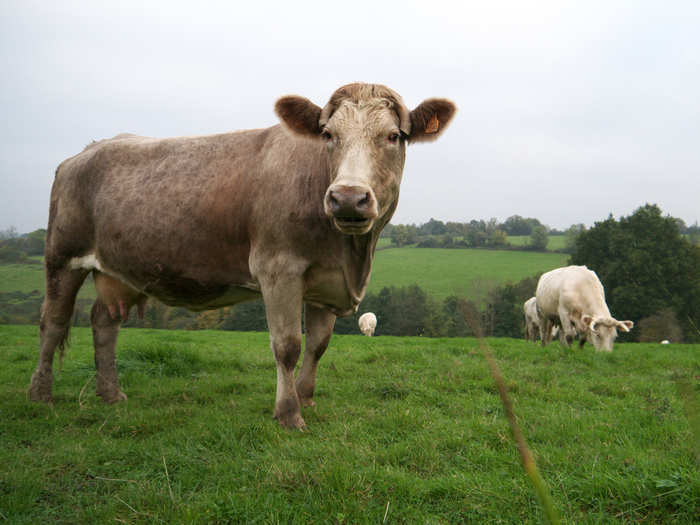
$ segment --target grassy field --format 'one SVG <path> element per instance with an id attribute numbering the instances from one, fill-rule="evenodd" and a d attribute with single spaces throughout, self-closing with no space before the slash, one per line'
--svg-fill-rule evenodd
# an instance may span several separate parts
<path id="1" fill-rule="evenodd" d="M 0 292 L 6 292 L 19 291 L 27 293 L 37 289 L 43 293 L 45 287 L 44 278 L 44 269 L 43 264 L 39 263 L 33 264 L 0 264 Z"/>
<path id="2" fill-rule="evenodd" d="M 454 294 L 476 300 L 481 300 L 487 291 L 506 282 L 516 282 L 524 278 L 565 265 L 568 258 L 568 254 L 495 250 L 410 248 L 391 248 L 376 252 L 369 291 L 377 293 L 385 286 L 405 286 L 417 284 L 438 300 Z"/>
<path id="3" fill-rule="evenodd" d="M 523 278 L 564 265 L 568 258 L 567 254 L 467 249 L 434 249 L 409 247 L 405 248 L 386 248 L 376 252 L 369 291 L 377 293 L 385 286 L 405 286 L 417 284 L 439 300 L 454 294 L 481 300 L 486 292 L 496 286 L 509 282 L 516 282 Z M 34 290 L 44 293 L 44 271 L 39 259 L 39 264 L 18 264 L 0 265 L 0 292 L 20 291 L 25 293 Z M 79 294 L 79 298 L 94 299 L 95 293 L 93 284 L 86 281 Z"/>
<path id="4" fill-rule="evenodd" d="M 43 258 L 39 257 L 30 258 L 34 261 L 32 264 L 0 264 L 0 293 L 18 291 L 27 293 L 37 290 L 43 295 L 45 288 L 45 282 Z M 94 299 L 96 295 L 94 287 L 89 276 L 79 293 L 78 298 Z"/>
<path id="5" fill-rule="evenodd" d="M 96 397 L 89 329 L 73 329 L 73 344 L 54 383 L 55 405 L 30 404 L 25 397 L 38 346 L 36 327 L 0 325 L 0 522 L 19 524 L 52 523 L 232 523 L 367 524 L 543 523 L 543 517 L 520 465 L 497 394 L 476 340 L 335 336 L 320 366 L 315 409 L 304 409 L 307 432 L 281 430 L 271 417 L 275 385 L 275 368 L 265 333 L 185 332 L 127 329 L 120 336 L 118 364 L 128 403 L 105 407 Z M 564 350 L 555 344 L 543 349 L 522 341 L 490 338 L 489 345 L 505 376 L 521 426 L 565 524 L 641 523 L 698 523 L 700 500 L 697 435 L 692 435 L 687 417 L 697 417 L 700 345 L 618 344 L 612 354 Z M 683 380 L 691 381 L 691 396 L 678 395 Z"/>
<path id="6" fill-rule="evenodd" d="M 550 236 L 548 238 L 547 250 L 559 250 L 565 248 L 565 243 L 566 237 L 563 235 Z M 507 242 L 515 246 L 524 246 L 530 244 L 530 235 L 524 235 L 522 236 L 507 236 Z"/>

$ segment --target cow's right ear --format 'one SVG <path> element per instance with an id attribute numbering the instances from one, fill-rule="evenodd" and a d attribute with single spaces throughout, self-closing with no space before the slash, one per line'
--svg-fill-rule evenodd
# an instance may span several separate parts
<path id="1" fill-rule="evenodd" d="M 307 99 L 299 96 L 286 96 L 277 100 L 275 104 L 275 113 L 277 114 L 284 126 L 294 133 L 311 138 L 320 138 L 321 129 L 319 123 L 321 112 L 321 108 L 317 106 Z"/>
<path id="2" fill-rule="evenodd" d="M 586 328 L 590 327 L 590 326 L 593 321 L 593 317 L 589 315 L 584 315 L 581 317 L 581 321 Z"/>

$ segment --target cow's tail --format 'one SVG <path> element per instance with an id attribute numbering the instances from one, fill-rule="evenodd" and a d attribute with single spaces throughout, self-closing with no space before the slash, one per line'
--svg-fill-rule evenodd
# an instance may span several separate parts
<path id="1" fill-rule="evenodd" d="M 62 370 L 64 358 L 66 351 L 70 345 L 70 324 L 69 322 L 61 334 L 61 338 L 57 346 L 59 354 L 59 371 Z"/>

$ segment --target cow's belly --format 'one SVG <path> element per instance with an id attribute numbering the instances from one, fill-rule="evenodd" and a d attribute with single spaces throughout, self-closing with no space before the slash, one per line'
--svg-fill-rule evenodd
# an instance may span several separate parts
<path id="1" fill-rule="evenodd" d="M 96 270 L 119 280 L 138 292 L 154 298 L 170 306 L 184 307 L 196 311 L 219 308 L 261 297 L 259 285 L 248 276 L 235 280 L 236 274 L 231 275 L 232 279 L 215 279 L 196 277 L 169 271 L 157 264 L 155 269 L 150 272 L 144 271 L 134 271 L 126 272 L 118 270 L 93 254 L 72 259 L 69 264 L 74 269 Z"/>
<path id="2" fill-rule="evenodd" d="M 234 285 L 227 287 L 221 294 L 214 296 L 208 296 L 207 299 L 197 300 L 191 297 L 183 298 L 169 296 L 165 297 L 160 297 L 152 295 L 170 306 L 178 306 L 197 311 L 215 309 L 261 298 L 261 294 L 251 288 Z"/>

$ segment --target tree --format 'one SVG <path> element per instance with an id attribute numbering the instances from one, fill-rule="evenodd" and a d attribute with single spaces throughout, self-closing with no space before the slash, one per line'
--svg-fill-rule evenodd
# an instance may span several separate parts
<path id="1" fill-rule="evenodd" d="M 611 216 L 578 236 L 570 260 L 570 264 L 584 264 L 597 273 L 605 289 L 607 303 L 613 315 L 619 319 L 630 319 L 636 322 L 671 307 L 683 330 L 685 339 L 695 341 L 700 339 L 700 248 L 692 245 L 680 234 L 676 220 L 668 216 L 664 217 L 656 205 L 648 204 L 639 208 L 630 216 L 621 218 L 619 222 Z M 639 337 L 633 332 L 629 337 Z"/>
<path id="2" fill-rule="evenodd" d="M 533 249 L 542 251 L 546 250 L 548 242 L 548 236 L 546 228 L 542 225 L 538 225 L 533 228 L 530 237 L 530 245 Z"/>
<path id="3" fill-rule="evenodd" d="M 700 227 L 696 221 L 694 225 L 687 228 L 686 232 L 688 236 L 688 239 L 691 244 L 696 246 L 700 246 Z"/>
<path id="4" fill-rule="evenodd" d="M 424 224 L 419 228 L 421 234 L 428 235 L 441 235 L 447 233 L 447 228 L 445 224 L 441 221 L 431 218 L 428 222 Z"/>
<path id="5" fill-rule="evenodd" d="M 0 240 L 12 239 L 18 237 L 18 234 L 15 226 L 10 226 L 10 227 L 4 230 L 0 230 Z"/>
<path id="6" fill-rule="evenodd" d="M 507 234 L 512 236 L 531 235 L 534 228 L 542 225 L 538 219 L 532 218 L 524 218 L 518 215 L 514 215 L 507 218 L 501 226 L 501 227 Z"/>
<path id="7" fill-rule="evenodd" d="M 417 242 L 417 230 L 415 226 L 411 225 L 397 225 L 392 228 L 391 235 L 391 243 L 399 247 L 409 244 L 413 244 Z"/>
<path id="8" fill-rule="evenodd" d="M 572 225 L 565 231 L 565 246 L 564 251 L 568 253 L 572 252 L 575 246 L 578 236 L 582 233 L 586 231 L 586 226 L 581 223 Z"/>

